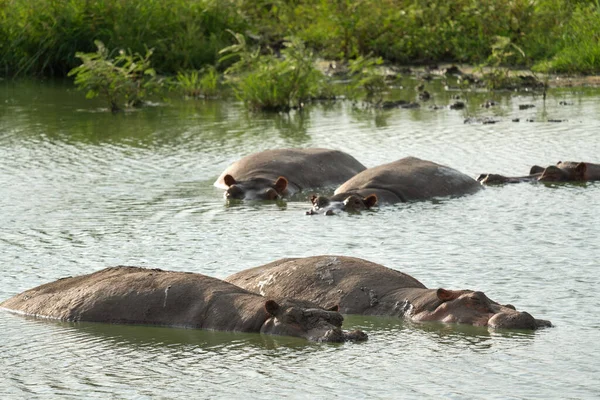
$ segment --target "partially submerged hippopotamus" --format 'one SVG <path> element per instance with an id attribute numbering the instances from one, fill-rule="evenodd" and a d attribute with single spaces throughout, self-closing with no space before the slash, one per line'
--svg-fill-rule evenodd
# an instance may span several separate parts
<path id="1" fill-rule="evenodd" d="M 336 150 L 317 148 L 305 149 L 276 149 L 263 151 L 249 155 L 233 163 L 222 173 L 213 185 L 226 190 L 225 197 L 229 199 L 272 200 L 291 196 L 299 191 L 330 186 L 337 186 L 367 168 L 349 154 Z"/>
<path id="2" fill-rule="evenodd" d="M 536 165 L 531 167 L 529 175 L 514 177 L 509 177 L 497 174 L 480 174 L 477 179 L 481 184 L 490 185 L 510 183 L 531 182 L 575 182 L 596 181 L 600 180 L 600 164 L 589 163 L 585 162 L 574 162 L 570 161 L 566 162 L 559 161 L 556 165 L 552 165 L 545 168 Z"/>
<path id="3" fill-rule="evenodd" d="M 492 328 L 521 329 L 533 329 L 552 326 L 549 321 L 536 319 L 526 312 L 520 312 L 510 305 L 502 305 L 488 298 L 483 292 L 468 290 L 429 289 L 416 279 L 406 274 L 363 259 L 340 256 L 316 256 L 304 258 L 284 258 L 266 265 L 241 271 L 226 278 L 228 282 L 263 295 L 276 298 L 286 295 L 323 304 L 339 304 L 341 313 L 352 314 L 396 316 L 413 321 L 437 321 L 447 323 L 459 323 Z"/>
<path id="4" fill-rule="evenodd" d="M 393 162 L 368 169 L 354 176 L 337 188 L 333 196 L 329 198 L 322 196 L 314 196 L 310 199 L 314 207 L 306 214 L 314 214 L 318 213 L 333 214 L 336 210 L 357 211 L 370 208 L 376 204 L 392 204 L 396 203 L 431 199 L 436 197 L 457 196 L 474 193 L 481 189 L 481 185 L 474 179 L 452 168 L 429 161 L 413 157 L 407 157 Z"/>
<path id="5" fill-rule="evenodd" d="M 312 341 L 339 342 L 350 340 L 364 340 L 368 337 L 362 331 L 345 332 L 341 329 L 343 318 L 336 305 L 333 309 L 326 310 L 308 301 L 291 299 L 287 296 L 280 297 L 277 302 L 235 286 L 222 280 L 195 273 L 163 271 L 164 270 L 122 266 L 107 268 L 91 274 L 61 279 L 26 291 L 0 303 L 0 307 L 15 312 L 40 317 L 71 321 L 86 321 L 110 323 L 156 325 L 226 331 L 250 332 L 301 337 Z"/>

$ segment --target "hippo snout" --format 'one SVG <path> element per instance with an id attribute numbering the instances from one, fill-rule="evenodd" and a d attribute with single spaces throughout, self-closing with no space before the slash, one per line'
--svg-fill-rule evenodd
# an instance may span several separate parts
<path id="1" fill-rule="evenodd" d="M 335 328 L 326 332 L 320 341 L 325 342 L 335 342 L 358 341 L 364 341 L 368 338 L 367 334 L 359 330 L 355 330 L 350 332 L 346 332 L 339 328 Z"/>
<path id="2" fill-rule="evenodd" d="M 552 327 L 551 321 L 536 319 L 530 314 L 526 312 L 500 312 L 491 317 L 488 322 L 488 327 L 496 329 L 523 329 L 534 330 L 545 327 Z"/>

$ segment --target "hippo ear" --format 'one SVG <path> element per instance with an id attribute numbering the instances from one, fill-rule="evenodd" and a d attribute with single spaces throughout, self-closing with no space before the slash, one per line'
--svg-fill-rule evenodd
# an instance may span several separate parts
<path id="1" fill-rule="evenodd" d="M 312 196 L 311 194 L 310 201 L 313 206 L 317 204 L 316 203 L 318 198 L 314 193 Z"/>
<path id="2" fill-rule="evenodd" d="M 460 293 L 456 291 L 443 289 L 444 288 L 438 288 L 436 294 L 437 296 L 440 301 L 444 302 L 453 300 L 459 297 Z"/>
<path id="3" fill-rule="evenodd" d="M 228 175 L 225 175 L 223 179 L 226 186 L 230 187 L 231 186 L 237 183 L 236 181 L 231 175 L 227 174 Z"/>
<path id="4" fill-rule="evenodd" d="M 273 300 L 267 300 L 265 303 L 265 309 L 267 313 L 273 316 L 276 316 L 280 308 L 280 306 Z"/>
<path id="5" fill-rule="evenodd" d="M 284 192 L 287 187 L 288 183 L 287 179 L 285 177 L 281 176 L 279 177 L 278 177 L 274 185 L 274 189 L 280 194 Z"/>
<path id="6" fill-rule="evenodd" d="M 327 309 L 327 311 L 330 311 L 339 312 L 340 307 L 339 306 L 338 304 L 335 305 Z"/>
<path id="7" fill-rule="evenodd" d="M 376 195 L 375 194 L 371 194 L 363 199 L 364 204 L 366 208 L 370 208 L 376 205 L 378 200 Z"/>
<path id="8" fill-rule="evenodd" d="M 544 168 L 540 166 L 536 165 L 535 165 L 531 167 L 529 174 L 532 175 L 542 173 L 544 170 Z"/>

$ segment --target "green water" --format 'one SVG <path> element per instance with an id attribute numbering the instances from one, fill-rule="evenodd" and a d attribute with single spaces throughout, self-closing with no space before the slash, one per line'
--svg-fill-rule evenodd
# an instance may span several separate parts
<path id="1" fill-rule="evenodd" d="M 483 171 L 522 176 L 532 164 L 548 165 L 565 159 L 600 162 L 598 92 L 591 89 L 554 90 L 546 100 L 532 94 L 459 93 L 468 103 L 466 110 L 431 109 L 375 111 L 358 109 L 342 102 L 314 106 L 301 113 L 276 115 L 248 114 L 239 103 L 231 101 L 198 102 L 176 101 L 117 115 L 103 111 L 101 102 L 87 100 L 66 82 L 2 82 L 0 90 L 0 299 L 63 276 L 85 274 L 112 265 L 136 265 L 202 273 L 221 278 L 235 272 L 285 257 L 332 254 L 360 257 L 409 273 L 429 287 L 482 290 L 493 299 L 552 321 L 556 327 L 532 333 L 492 332 L 479 328 L 433 324 L 416 326 L 393 320 L 354 316 L 346 318 L 345 327 L 364 329 L 370 336 L 368 343 L 333 345 L 308 343 L 294 338 L 162 328 L 60 323 L 29 319 L 1 311 L 0 396 L 4 398 L 326 398 L 597 398 L 599 392 L 598 279 L 600 212 L 600 185 L 513 185 L 490 188 L 472 196 L 393 206 L 355 215 L 328 217 L 303 215 L 310 205 L 302 197 L 278 204 L 242 203 L 228 206 L 212 183 L 228 164 L 252 152 L 275 147 L 327 147 L 345 150 L 370 167 L 411 155 L 448 165 L 475 177 Z M 448 105 L 454 93 L 435 88 L 431 104 Z M 496 124 L 464 123 L 468 118 L 495 118 Z M 479 106 L 490 98 L 499 103 L 490 109 Z M 412 99 L 415 90 L 407 88 L 399 95 Z M 532 104 L 536 107 L 520 111 L 520 104 Z"/>

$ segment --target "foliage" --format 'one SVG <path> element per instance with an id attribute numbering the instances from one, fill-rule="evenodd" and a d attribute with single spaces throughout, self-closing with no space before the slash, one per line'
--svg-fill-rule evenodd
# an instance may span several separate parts
<path id="1" fill-rule="evenodd" d="M 72 69 L 67 75 L 75 77 L 75 83 L 78 89 L 87 91 L 86 98 L 93 98 L 99 96 L 104 97 L 113 112 L 121 111 L 123 104 L 128 107 L 141 105 L 144 100 L 162 90 L 165 84 L 163 80 L 157 78 L 155 70 L 151 68 L 150 59 L 153 50 L 147 50 L 144 56 L 138 53 L 134 54 L 120 50 L 115 58 L 110 58 L 110 52 L 101 41 L 96 41 L 97 51 L 93 53 L 76 53 L 76 56 L 82 60 L 82 64 Z"/>
<path id="2" fill-rule="evenodd" d="M 487 60 L 476 68 L 476 71 L 483 72 L 483 79 L 489 89 L 496 89 L 509 88 L 515 86 L 515 77 L 511 76 L 510 70 L 506 66 L 509 59 L 515 56 L 515 50 L 521 57 L 525 57 L 523 50 L 511 42 L 510 38 L 501 36 L 497 36 L 491 47 L 491 53 Z"/>
<path id="3" fill-rule="evenodd" d="M 365 99 L 368 103 L 379 104 L 383 99 L 383 95 L 387 87 L 384 77 L 376 67 L 383 63 L 382 58 L 362 57 L 363 56 L 349 62 L 350 82 L 348 85 L 348 97 L 354 100 L 360 97 L 364 93 Z"/>
<path id="4" fill-rule="evenodd" d="M 536 65 L 537 70 L 545 72 L 584 73 L 590 74 L 597 73 L 600 69 L 600 2 L 595 2 L 594 4 L 578 7 L 575 11 L 567 29 L 564 34 L 563 39 L 565 45 L 562 48 L 552 59 L 547 62 L 541 62 Z"/>
<path id="5" fill-rule="evenodd" d="M 504 61 L 513 66 L 529 67 L 533 60 L 538 68 L 569 72 L 598 72 L 598 0 L 293 0 L 0 0 L 0 69 L 3 75 L 30 75 L 63 76 L 79 63 L 75 52 L 95 52 L 94 40 L 100 40 L 109 48 L 127 48 L 142 54 L 147 47 L 154 49 L 153 64 L 158 73 L 175 75 L 179 71 L 199 70 L 208 65 L 216 65 L 219 50 L 236 43 L 228 31 L 244 32 L 253 45 L 278 54 L 286 37 L 297 37 L 322 57 L 345 61 L 369 55 L 394 63 L 415 64 L 454 62 L 480 64 L 489 62 L 497 36 L 507 38 L 527 55 L 528 60 L 515 53 Z M 226 62 L 220 64 L 220 68 L 230 67 Z"/>
<path id="6" fill-rule="evenodd" d="M 250 109 L 265 111 L 287 111 L 293 107 L 301 108 L 305 102 L 318 93 L 323 76 L 320 72 L 315 69 L 313 52 L 307 49 L 301 41 L 295 38 L 288 38 L 281 52 L 281 57 L 277 57 L 272 51 L 262 55 L 258 49 L 250 50 L 242 34 L 234 34 L 238 43 L 221 50 L 224 61 L 237 56 L 237 61 L 226 70 L 225 74 L 239 99 L 243 101 Z"/>
<path id="7" fill-rule="evenodd" d="M 196 98 L 214 98 L 218 96 L 218 84 L 219 76 L 215 66 L 208 66 L 199 70 L 195 70 L 177 73 L 175 85 L 177 89 L 182 92 L 186 96 Z"/>
<path id="8" fill-rule="evenodd" d="M 179 70 L 199 69 L 208 64 L 216 64 L 218 50 L 231 43 L 231 38 L 226 29 L 246 30 L 247 24 L 237 10 L 236 0 L 0 0 L 0 66 L 6 75 L 32 75 L 63 76 L 79 63 L 75 52 L 95 52 L 95 41 L 100 40 L 109 48 L 127 48 L 142 54 L 147 47 L 154 49 L 153 64 L 158 72 L 175 74 Z"/>

